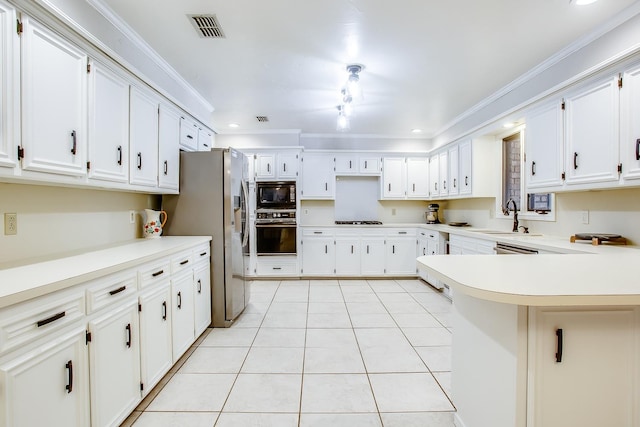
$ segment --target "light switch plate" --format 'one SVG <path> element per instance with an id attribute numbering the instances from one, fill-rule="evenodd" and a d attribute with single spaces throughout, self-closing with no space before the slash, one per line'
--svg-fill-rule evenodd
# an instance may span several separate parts
<path id="1" fill-rule="evenodd" d="M 581 215 L 582 217 L 582 224 L 589 224 L 589 211 L 582 211 Z"/>

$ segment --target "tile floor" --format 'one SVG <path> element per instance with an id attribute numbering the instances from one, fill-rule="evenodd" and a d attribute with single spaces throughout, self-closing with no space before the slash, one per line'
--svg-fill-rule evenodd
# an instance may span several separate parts
<path id="1" fill-rule="evenodd" d="M 233 427 L 256 426 L 291 427 L 329 426 L 370 427 L 408 427 L 412 426 L 453 427 L 453 406 L 449 398 L 451 354 L 450 301 L 425 283 L 418 280 L 292 280 L 288 281 L 257 281 L 252 283 L 250 304 L 237 322 L 229 329 L 208 329 L 124 423 L 123 427 Z"/>

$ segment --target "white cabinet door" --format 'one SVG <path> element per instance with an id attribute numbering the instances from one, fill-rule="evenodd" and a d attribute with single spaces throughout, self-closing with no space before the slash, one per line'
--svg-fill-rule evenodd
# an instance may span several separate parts
<path id="1" fill-rule="evenodd" d="M 357 236 L 346 236 L 342 237 L 336 237 L 335 242 L 335 257 L 336 261 L 335 268 L 337 276 L 353 276 L 360 275 L 361 269 L 360 241 Z"/>
<path id="2" fill-rule="evenodd" d="M 199 133 L 199 129 L 197 125 L 194 121 L 187 117 L 182 116 L 180 122 L 180 147 L 186 151 L 197 151 L 199 147 L 198 144 Z"/>
<path id="3" fill-rule="evenodd" d="M 277 156 L 277 178 L 280 179 L 293 180 L 297 179 L 298 173 L 298 163 L 299 155 L 296 153 L 279 153 Z"/>
<path id="4" fill-rule="evenodd" d="M 406 165 L 404 157 L 388 157 L 383 159 L 383 184 L 382 199 L 403 199 L 406 195 Z"/>
<path id="5" fill-rule="evenodd" d="M 101 63 L 93 61 L 91 65 L 91 72 L 89 76 L 89 127 L 88 131 L 89 177 L 93 179 L 128 183 L 129 179 L 129 83 Z"/>
<path id="6" fill-rule="evenodd" d="M 385 250 L 385 240 L 383 236 L 378 237 L 369 236 L 361 238 L 361 272 L 363 276 L 380 276 L 384 274 L 385 270 L 385 259 L 386 255 Z"/>
<path id="7" fill-rule="evenodd" d="M 20 58 L 19 40 L 15 30 L 16 12 L 10 5 L 0 1 L 0 49 L 1 53 L 0 72 L 0 167 L 14 168 L 17 164 L 15 147 L 14 134 L 18 132 L 19 118 L 19 91 L 16 86 L 18 81 L 18 66 Z"/>
<path id="8" fill-rule="evenodd" d="M 536 309 L 530 323 L 529 365 L 530 379 L 529 384 L 530 406 L 527 411 L 530 419 L 528 425 L 535 427 L 560 427 L 573 426 L 590 427 L 611 426 L 630 427 L 639 425 L 639 415 L 636 411 L 637 405 L 638 359 L 637 340 L 637 313 L 631 308 L 574 311 L 550 308 Z"/>
<path id="9" fill-rule="evenodd" d="M 601 81 L 565 99 L 566 143 L 566 181 L 568 185 L 617 181 L 619 177 L 617 167 L 619 159 L 619 92 L 617 77 Z"/>
<path id="10" fill-rule="evenodd" d="M 156 187 L 158 182 L 158 102 L 155 97 L 137 88 L 132 86 L 130 94 L 130 183 L 145 186 Z"/>
<path id="11" fill-rule="evenodd" d="M 331 276 L 335 274 L 335 246 L 333 237 L 323 236 L 317 237 L 305 237 L 303 240 L 302 274 L 309 276 Z"/>
<path id="12" fill-rule="evenodd" d="M 179 187 L 179 177 L 180 155 L 179 145 L 180 135 L 180 116 L 178 112 L 165 104 L 161 104 L 159 111 L 158 146 L 159 153 L 158 162 L 159 173 L 158 176 L 158 185 L 160 188 L 177 191 Z"/>
<path id="13" fill-rule="evenodd" d="M 140 383 L 140 370 L 138 301 L 136 297 L 125 304 L 120 304 L 117 309 L 106 310 L 105 314 L 95 318 L 89 322 L 89 331 L 92 337 L 89 345 L 91 400 L 91 426 L 118 426 L 137 405 L 141 398 Z"/>
<path id="14" fill-rule="evenodd" d="M 67 175 L 78 176 L 86 176 L 86 148 L 87 60 L 87 56 L 80 50 L 29 18 L 23 18 L 22 51 L 22 141 L 24 152 L 23 169 Z"/>
<path id="15" fill-rule="evenodd" d="M 415 236 L 413 237 L 388 237 L 386 241 L 386 275 L 415 275 L 417 266 L 416 259 L 416 255 L 417 245 Z"/>
<path id="16" fill-rule="evenodd" d="M 147 394 L 162 378 L 171 367 L 173 362 L 172 347 L 171 312 L 171 297 L 170 282 L 167 280 L 154 286 L 139 296 L 140 310 L 140 335 L 141 379 L 143 386 L 143 395 Z"/>
<path id="17" fill-rule="evenodd" d="M 428 186 L 429 182 L 429 159 L 425 157 L 423 158 L 407 158 L 406 164 L 407 166 L 407 194 L 408 198 L 423 199 L 427 199 L 429 196 L 429 190 Z"/>
<path id="18" fill-rule="evenodd" d="M 336 175 L 348 175 L 357 174 L 359 166 L 358 160 L 358 156 L 352 152 L 348 154 L 337 154 L 335 157 L 335 169 Z"/>
<path id="19" fill-rule="evenodd" d="M 417 255 L 418 257 L 425 256 L 429 255 L 429 243 L 427 239 L 423 238 L 418 238 L 418 250 Z M 418 273 L 419 277 L 428 282 L 429 282 L 428 277 L 429 275 L 425 269 L 418 269 Z M 421 234 L 425 234 L 423 231 Z"/>
<path id="20" fill-rule="evenodd" d="M 459 191 L 460 195 L 468 195 L 472 194 L 472 141 L 470 140 L 459 143 Z"/>
<path id="21" fill-rule="evenodd" d="M 2 418 L 0 422 L 3 426 L 37 427 L 41 426 L 64 427 L 80 427 L 89 425 L 89 372 L 84 324 L 71 330 L 63 335 L 51 340 L 37 349 L 8 360 L 0 365 L 0 386 L 2 390 L 3 402 Z"/>
<path id="22" fill-rule="evenodd" d="M 359 156 L 359 174 L 366 175 L 380 175 L 380 158 L 376 156 Z"/>
<path id="23" fill-rule="evenodd" d="M 429 191 L 431 197 L 440 196 L 440 188 L 441 188 L 439 180 L 439 155 L 435 155 L 430 157 L 429 162 Z"/>
<path id="24" fill-rule="evenodd" d="M 625 179 L 635 179 L 640 178 L 640 66 L 635 67 L 626 71 L 623 76 L 623 87 L 621 91 L 621 120 L 620 124 L 621 128 L 620 142 L 622 169 L 623 175 Z"/>
<path id="25" fill-rule="evenodd" d="M 210 272 L 210 262 L 201 262 L 194 269 L 194 286 L 195 284 L 194 300 L 195 338 L 199 337 L 207 328 L 212 323 L 211 312 L 211 295 Z"/>
<path id="26" fill-rule="evenodd" d="M 174 362 L 178 360 L 190 346 L 194 341 L 194 296 L 193 271 L 189 270 L 171 279 L 172 299 L 171 303 L 172 319 L 173 358 Z"/>
<path id="27" fill-rule="evenodd" d="M 448 193 L 450 196 L 454 196 L 458 195 L 460 191 L 459 170 L 459 144 L 455 144 L 448 149 L 448 174 L 449 178 L 448 189 Z"/>
<path id="28" fill-rule="evenodd" d="M 308 153 L 303 155 L 301 164 L 302 168 L 302 176 L 301 199 L 335 199 L 335 161 L 333 155 L 321 153 Z"/>
<path id="29" fill-rule="evenodd" d="M 255 165 L 256 179 L 274 179 L 276 176 L 276 154 L 256 154 Z"/>
<path id="30" fill-rule="evenodd" d="M 438 172 L 439 180 L 439 191 L 441 196 L 445 196 L 448 195 L 449 189 L 449 182 L 448 167 L 449 163 L 448 156 L 448 151 L 444 151 L 438 154 L 439 166 Z"/>
<path id="31" fill-rule="evenodd" d="M 205 128 L 198 128 L 198 151 L 210 151 L 213 146 L 213 132 Z"/>
<path id="32" fill-rule="evenodd" d="M 526 158 L 526 185 L 528 189 L 550 188 L 562 186 L 562 177 L 564 161 L 563 126 L 563 114 L 561 102 L 555 101 L 534 110 L 526 116 L 525 144 Z"/>

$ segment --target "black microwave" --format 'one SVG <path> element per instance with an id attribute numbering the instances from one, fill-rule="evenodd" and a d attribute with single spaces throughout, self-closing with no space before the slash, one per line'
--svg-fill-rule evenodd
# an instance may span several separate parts
<path id="1" fill-rule="evenodd" d="M 296 209 L 296 183 L 292 181 L 266 181 L 264 182 L 257 182 L 256 185 L 257 200 L 256 207 L 258 209 Z"/>

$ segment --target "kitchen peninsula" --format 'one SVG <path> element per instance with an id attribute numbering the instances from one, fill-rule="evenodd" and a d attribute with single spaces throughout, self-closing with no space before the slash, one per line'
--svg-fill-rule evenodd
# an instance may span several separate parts
<path id="1" fill-rule="evenodd" d="M 487 255 L 465 256 L 431 256 L 418 258 L 418 266 L 452 287 L 454 306 L 452 362 L 452 394 L 457 410 L 456 425 L 463 427 L 486 426 L 605 426 L 640 426 L 638 406 L 640 335 L 640 285 L 630 266 L 637 265 L 640 253 L 631 248 L 622 248 L 614 254 L 560 254 L 497 256 Z"/>

